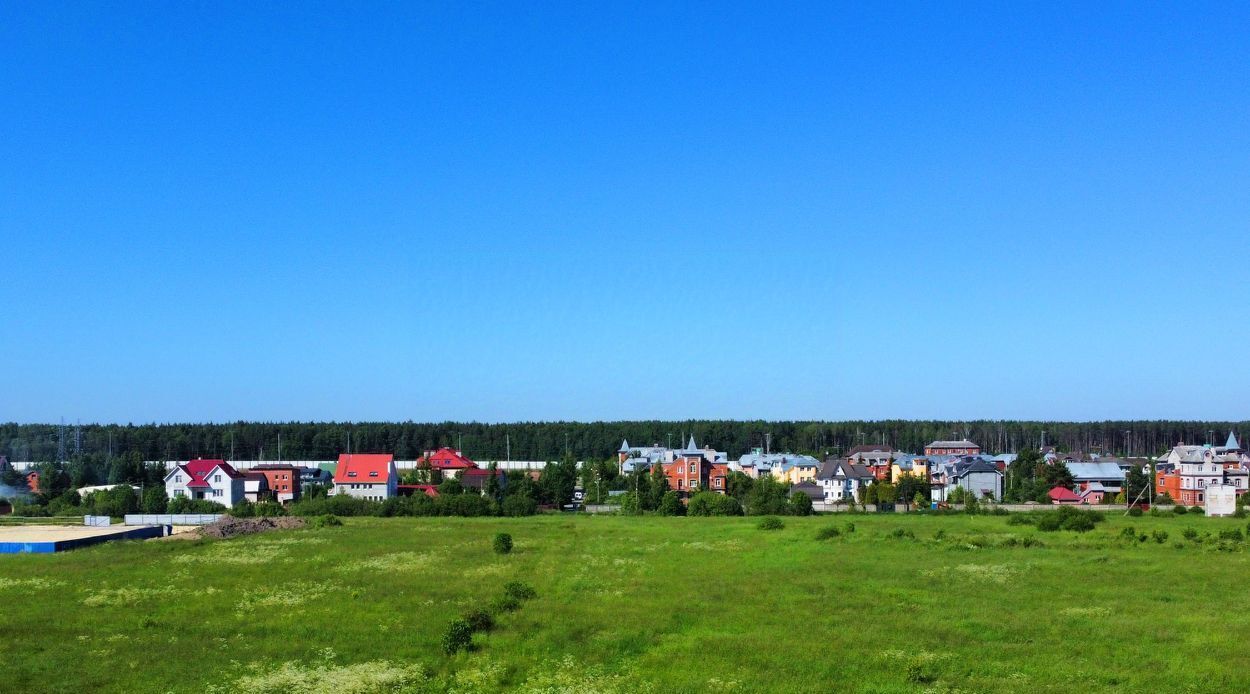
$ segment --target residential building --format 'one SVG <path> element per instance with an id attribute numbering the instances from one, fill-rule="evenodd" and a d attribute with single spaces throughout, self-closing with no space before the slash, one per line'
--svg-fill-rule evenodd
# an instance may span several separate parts
<path id="1" fill-rule="evenodd" d="M 1156 464 L 1156 494 L 1167 493 L 1174 502 L 1188 506 L 1205 504 L 1206 490 L 1213 485 L 1225 484 L 1226 480 L 1238 495 L 1246 493 L 1246 482 L 1245 467 L 1239 464 L 1231 469 L 1225 469 L 1227 454 L 1217 455 L 1212 447 L 1177 445 Z"/>
<path id="2" fill-rule="evenodd" d="M 929 480 L 929 473 L 930 459 L 926 457 L 903 454 L 895 458 L 891 464 L 889 478 L 890 483 L 896 483 L 904 476 L 913 476 L 925 480 Z"/>
<path id="3" fill-rule="evenodd" d="M 876 479 L 874 473 L 865 466 L 853 464 L 839 457 L 831 457 L 825 460 L 814 481 L 822 488 L 824 503 L 852 503 L 860 497 L 862 488 Z"/>
<path id="4" fill-rule="evenodd" d="M 930 476 L 932 500 L 941 503 L 945 503 L 955 488 L 961 488 L 973 494 L 978 498 L 998 501 L 1002 499 L 1004 474 L 995 465 L 979 456 L 969 455 L 950 460 L 934 467 Z"/>
<path id="5" fill-rule="evenodd" d="M 682 449 L 671 449 L 655 443 L 651 446 L 639 447 L 631 446 L 625 439 L 618 451 L 618 460 L 622 474 L 628 474 L 638 471 L 647 471 L 656 465 L 668 465 L 674 463 L 678 457 L 690 454 L 695 438 L 691 436 L 686 447 Z M 729 464 L 726 452 L 717 451 L 709 447 L 694 450 L 716 465 Z M 742 470 L 752 476 L 756 476 L 749 471 Z"/>
<path id="6" fill-rule="evenodd" d="M 1057 486 L 1051 489 L 1048 494 L 1052 504 L 1059 505 L 1076 505 L 1082 503 L 1082 497 L 1071 490 L 1064 487 Z"/>
<path id="7" fill-rule="evenodd" d="M 257 472 L 249 472 L 242 472 L 244 479 L 244 497 L 249 501 L 254 503 L 262 501 L 267 501 L 271 499 L 267 476 Z"/>
<path id="8" fill-rule="evenodd" d="M 392 454 L 341 454 L 334 474 L 332 494 L 341 494 L 380 502 L 397 494 L 398 475 Z"/>
<path id="9" fill-rule="evenodd" d="M 819 471 L 821 464 L 814 457 L 803 455 L 795 456 L 789 455 L 778 464 L 771 467 L 771 475 L 783 483 L 794 485 L 814 480 Z"/>
<path id="10" fill-rule="evenodd" d="M 443 447 L 435 451 L 427 451 L 424 457 L 428 462 L 432 470 L 440 473 L 443 479 L 457 478 L 465 470 L 478 468 L 477 464 L 465 456 L 458 450 L 447 447 Z"/>
<path id="11" fill-rule="evenodd" d="M 944 455 L 973 456 L 981 454 L 981 447 L 973 442 L 968 440 L 958 440 L 956 441 L 934 441 L 925 446 L 924 452 L 925 456 Z"/>
<path id="12" fill-rule="evenodd" d="M 724 494 L 726 490 L 726 479 L 730 468 L 726 462 L 717 462 L 716 451 L 707 448 L 701 449 L 697 447 L 693 435 L 686 446 L 671 463 L 663 464 L 662 469 L 668 480 L 669 487 L 685 497 L 701 490 L 710 490 Z"/>
<path id="13" fill-rule="evenodd" d="M 803 494 L 809 497 L 815 503 L 823 503 L 825 499 L 825 493 L 823 487 L 814 481 L 810 480 L 795 485 L 791 490 L 791 495 L 798 494 Z"/>
<path id="14" fill-rule="evenodd" d="M 492 474 L 489 469 L 477 468 L 467 469 L 460 473 L 458 480 L 465 490 L 471 490 L 480 494 L 484 494 L 487 482 Z M 495 477 L 501 491 L 506 488 L 507 482 L 507 477 L 505 472 L 497 469 L 494 473 Z"/>
<path id="15" fill-rule="evenodd" d="M 214 501 L 227 507 L 232 506 L 245 498 L 245 487 L 244 476 L 223 460 L 217 459 L 197 459 L 176 466 L 168 472 L 164 479 L 167 495 L 171 499 L 185 496 L 193 499 Z"/>
<path id="16" fill-rule="evenodd" d="M 429 497 L 434 498 L 439 496 L 436 486 L 427 484 L 397 484 L 397 496 L 412 496 L 418 494 L 423 494 Z"/>
<path id="17" fill-rule="evenodd" d="M 1125 471 L 1117 463 L 1101 461 L 1097 462 L 1063 462 L 1071 474 L 1078 494 L 1090 489 L 1092 485 L 1097 485 L 1096 491 L 1100 500 L 1103 493 L 1108 493 L 1114 496 L 1123 490 L 1126 477 Z M 1101 501 L 1093 501 L 1093 504 Z"/>
<path id="18" fill-rule="evenodd" d="M 863 465 L 873 472 L 875 479 L 882 480 L 889 480 L 892 473 L 892 465 L 897 456 L 893 448 L 888 446 L 856 446 L 848 455 L 847 461 L 853 465 Z"/>
<path id="19" fill-rule="evenodd" d="M 755 448 L 749 453 L 729 463 L 729 469 L 743 473 L 754 479 L 771 475 L 781 480 L 789 480 L 794 483 L 813 478 L 819 469 L 820 462 L 809 456 L 790 453 L 765 453 L 762 448 Z M 796 465 L 802 469 L 795 471 L 791 471 Z"/>
<path id="20" fill-rule="evenodd" d="M 269 464 L 252 466 L 248 471 L 265 475 L 270 494 L 277 502 L 284 503 L 298 500 L 301 496 L 303 469 L 293 465 Z"/>

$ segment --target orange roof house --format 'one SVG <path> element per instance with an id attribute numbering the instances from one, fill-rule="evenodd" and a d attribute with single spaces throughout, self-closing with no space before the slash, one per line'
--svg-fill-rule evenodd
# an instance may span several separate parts
<path id="1" fill-rule="evenodd" d="M 333 493 L 378 501 L 397 495 L 398 475 L 392 454 L 340 454 L 333 479 L 334 484 Z"/>

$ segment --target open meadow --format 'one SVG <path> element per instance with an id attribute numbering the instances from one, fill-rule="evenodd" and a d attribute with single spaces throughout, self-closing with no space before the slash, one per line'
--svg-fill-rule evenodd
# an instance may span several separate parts
<path id="1" fill-rule="evenodd" d="M 858 515 L 786 518 L 784 530 L 759 530 L 756 518 L 569 517 L 345 519 L 344 526 L 268 533 L 227 540 L 164 540 L 113 543 L 61 554 L 0 556 L 0 629 L 5 645 L 0 681 L 8 692 L 397 691 L 874 691 L 1250 690 L 1250 626 L 1242 593 L 1250 571 L 1250 550 L 1227 530 L 1246 530 L 1246 520 L 1114 515 L 1090 532 L 1044 532 L 1002 516 Z M 512 579 L 528 583 L 537 594 L 514 611 L 496 613 L 494 628 L 475 634 L 473 650 L 445 656 L 441 640 L 450 621 L 497 598 Z M 516 549 L 506 556 L 492 551 L 492 537 L 501 530 L 512 534 Z M 817 538 L 828 527 L 838 528 L 837 536 Z"/>

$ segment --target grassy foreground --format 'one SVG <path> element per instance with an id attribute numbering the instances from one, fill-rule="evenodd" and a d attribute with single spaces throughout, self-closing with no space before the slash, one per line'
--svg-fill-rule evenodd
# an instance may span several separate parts
<path id="1" fill-rule="evenodd" d="M 1196 518 L 1113 518 L 1084 535 L 1008 525 L 1004 516 L 851 516 L 787 518 L 785 530 L 759 531 L 755 519 L 582 517 L 347 519 L 344 527 L 272 533 L 223 541 L 119 542 L 58 555 L 0 556 L 0 630 L 6 646 L 0 676 L 4 691 L 161 692 L 326 690 L 341 694 L 404 681 L 439 691 L 895 691 L 1250 690 L 1250 625 L 1240 593 L 1250 570 L 1250 550 L 1186 540 L 1182 530 L 1246 529 L 1245 520 Z M 526 580 L 538 596 L 476 638 L 477 650 L 445 658 L 439 640 L 448 621 L 498 595 L 504 581 Z M 1120 537 L 1124 527 L 1169 533 L 1167 542 L 1130 542 Z M 517 549 L 507 557 L 492 553 L 491 538 L 500 530 L 512 533 Z M 816 531 L 849 523 L 856 530 L 822 542 Z M 1020 546 L 1030 536 L 1044 546 Z"/>

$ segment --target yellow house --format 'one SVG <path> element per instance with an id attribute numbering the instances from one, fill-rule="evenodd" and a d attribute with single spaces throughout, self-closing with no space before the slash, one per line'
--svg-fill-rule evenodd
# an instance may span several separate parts
<path id="1" fill-rule="evenodd" d="M 929 459 L 922 457 L 917 457 L 908 459 L 896 460 L 891 464 L 891 483 L 897 483 L 903 475 L 910 475 L 927 481 L 929 474 Z"/>
<path id="2" fill-rule="evenodd" d="M 780 481 L 792 485 L 815 479 L 821 464 L 813 458 L 806 456 L 797 457 L 787 460 L 783 464 L 774 464 L 771 470 L 774 477 Z"/>

